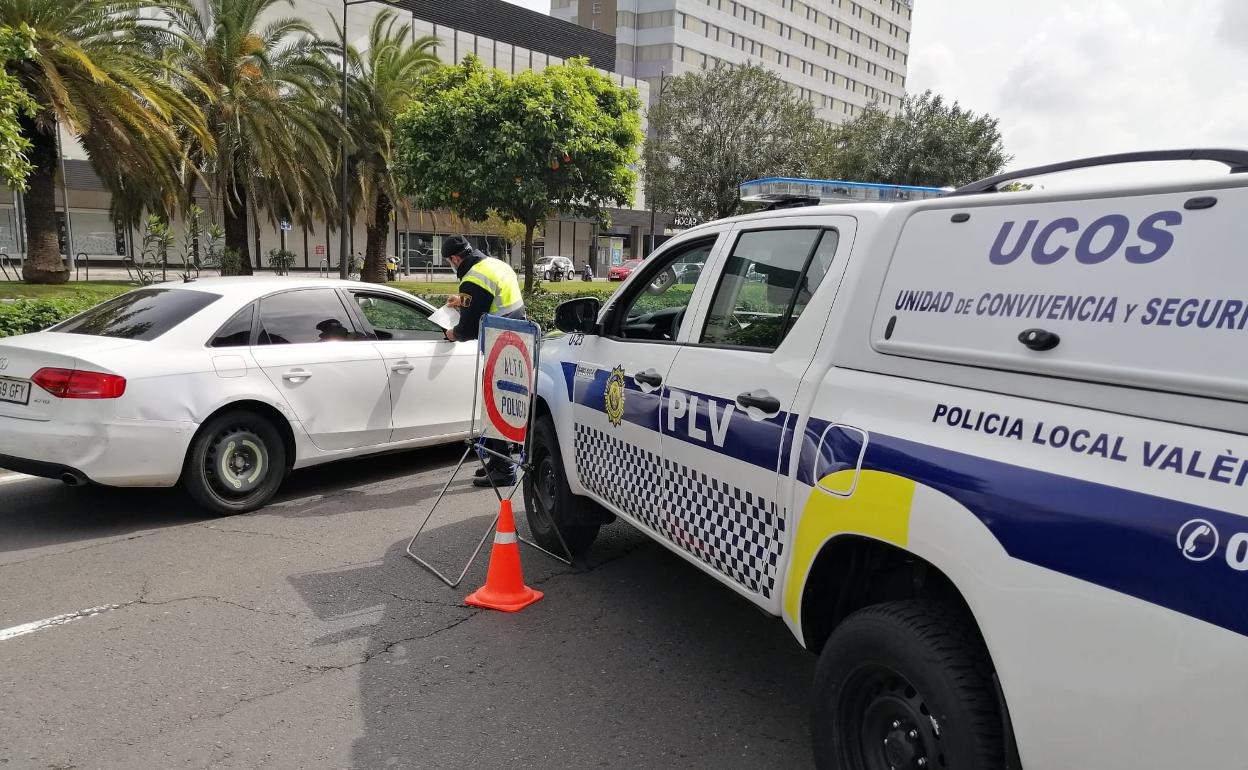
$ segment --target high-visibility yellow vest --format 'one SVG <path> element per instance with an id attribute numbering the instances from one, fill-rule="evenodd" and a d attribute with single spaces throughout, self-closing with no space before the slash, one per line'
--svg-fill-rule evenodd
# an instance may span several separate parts
<path id="1" fill-rule="evenodd" d="M 485 257 L 472 266 L 462 280 L 480 286 L 489 291 L 493 298 L 488 313 L 496 315 L 509 315 L 524 308 L 524 304 L 520 285 L 515 272 L 505 261 L 491 257 Z"/>

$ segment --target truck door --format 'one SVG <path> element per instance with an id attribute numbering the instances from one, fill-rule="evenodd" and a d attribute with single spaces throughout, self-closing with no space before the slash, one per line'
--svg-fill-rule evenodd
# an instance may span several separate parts
<path id="1" fill-rule="evenodd" d="M 825 310 L 836 290 L 853 234 L 853 219 L 824 216 L 787 220 L 783 227 L 759 225 L 736 229 L 711 275 L 710 300 L 688 328 L 688 343 L 680 348 L 665 383 L 662 446 L 668 501 L 667 536 L 727 578 L 734 587 L 754 601 L 778 611 L 782 592 L 780 570 L 790 517 L 778 496 L 778 477 L 787 474 L 796 416 L 790 412 L 799 384 L 822 333 L 820 321 L 827 313 L 812 313 L 808 323 L 798 326 L 821 284 L 829 284 L 819 300 Z"/>
<path id="2" fill-rule="evenodd" d="M 701 283 L 682 283 L 671 268 L 678 262 L 704 262 L 709 258 L 722 234 L 713 232 L 706 236 L 674 245 L 647 259 L 632 280 L 613 298 L 605 314 L 602 334 L 568 341 L 582 346 L 574 371 L 569 373 L 574 419 L 574 455 L 577 475 L 584 487 L 622 513 L 652 527 L 660 517 L 660 413 L 662 385 L 677 351 L 685 318 L 691 317 L 690 306 L 704 290 Z"/>

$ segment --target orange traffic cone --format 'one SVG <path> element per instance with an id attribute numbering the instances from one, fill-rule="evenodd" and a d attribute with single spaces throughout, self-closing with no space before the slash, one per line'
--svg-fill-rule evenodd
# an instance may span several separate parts
<path id="1" fill-rule="evenodd" d="M 465 602 L 470 605 L 510 612 L 518 611 L 540 600 L 544 594 L 525 585 L 523 579 L 511 500 L 501 500 L 499 518 L 485 586 L 466 597 Z"/>

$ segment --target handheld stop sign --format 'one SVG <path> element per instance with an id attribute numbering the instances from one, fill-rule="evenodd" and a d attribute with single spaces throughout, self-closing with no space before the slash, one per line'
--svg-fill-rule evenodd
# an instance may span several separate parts
<path id="1" fill-rule="evenodd" d="M 482 382 L 485 419 L 482 432 L 484 436 L 522 444 L 526 441 L 533 392 L 534 358 L 538 331 L 536 325 L 529 322 L 488 315 L 482 319 L 481 345 L 485 359 Z"/>

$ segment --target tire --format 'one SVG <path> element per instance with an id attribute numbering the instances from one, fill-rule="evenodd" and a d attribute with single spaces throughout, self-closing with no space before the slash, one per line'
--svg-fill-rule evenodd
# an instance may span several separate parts
<path id="1" fill-rule="evenodd" d="M 203 425 L 193 441 L 185 462 L 182 483 L 190 497 L 201 507 L 217 515 L 231 515 L 255 510 L 263 506 L 274 496 L 286 475 L 286 446 L 279 431 L 269 418 L 249 410 L 233 410 L 216 415 Z"/>
<path id="2" fill-rule="evenodd" d="M 568 484 L 554 425 L 549 416 L 543 416 L 534 424 L 532 471 L 524 478 L 524 496 L 527 519 L 535 541 L 548 551 L 562 556 L 565 552 L 551 520 L 555 521 L 572 556 L 579 557 L 586 553 L 596 538 L 603 519 L 609 517 L 594 501 L 572 493 Z"/>
<path id="3" fill-rule="evenodd" d="M 551 282 L 551 274 L 548 270 L 543 273 L 543 280 L 547 282 Z"/>
<path id="4" fill-rule="evenodd" d="M 824 647 L 816 669 L 812 723 L 816 767 L 839 770 L 996 770 L 1006 766 L 1002 722 L 992 681 L 989 658 L 973 625 L 946 605 L 928 601 L 910 600 L 874 605 L 852 614 L 838 626 Z"/>

